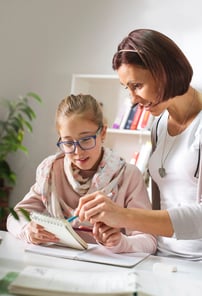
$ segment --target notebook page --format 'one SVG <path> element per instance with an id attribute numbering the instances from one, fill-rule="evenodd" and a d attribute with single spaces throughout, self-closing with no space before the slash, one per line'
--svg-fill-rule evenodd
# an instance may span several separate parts
<path id="1" fill-rule="evenodd" d="M 127 267 L 131 267 L 136 265 L 149 256 L 149 253 L 129 253 L 115 254 L 108 250 L 104 247 L 99 245 L 93 244 L 88 244 L 88 250 L 80 250 L 72 249 L 60 246 L 52 245 L 46 246 L 40 245 L 36 245 L 28 244 L 25 249 L 25 251 L 56 257 L 71 259 L 80 261 L 84 261 L 117 266 Z"/>
<path id="2" fill-rule="evenodd" d="M 56 218 L 47 216 L 40 213 L 33 212 L 30 216 L 32 220 L 41 225 L 48 231 L 55 234 L 58 239 L 59 237 L 59 243 L 75 249 L 83 249 L 87 248 L 87 243 L 75 232 L 71 226 L 72 225 L 63 219 Z"/>

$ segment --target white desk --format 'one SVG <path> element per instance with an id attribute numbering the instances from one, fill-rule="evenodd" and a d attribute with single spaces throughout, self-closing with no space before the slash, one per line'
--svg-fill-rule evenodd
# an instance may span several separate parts
<path id="1" fill-rule="evenodd" d="M 174 259 L 154 256 L 150 256 L 135 267 L 128 269 L 131 270 L 135 270 L 137 274 L 139 290 L 153 296 L 197 296 L 202 295 L 202 263 L 198 262 L 191 262 L 186 260 Z M 4 278 L 5 274 L 11 271 L 21 271 L 27 264 L 59 268 L 68 270 L 93 271 L 107 271 L 120 270 L 120 272 L 127 269 L 125 268 L 100 264 L 57 258 L 24 252 L 25 243 L 16 239 L 10 234 L 6 232 L 0 231 L 0 235 L 3 239 L 0 245 L 0 278 Z M 173 264 L 177 266 L 178 271 L 169 273 L 165 272 L 157 273 L 159 272 L 153 272 L 153 263 L 161 262 L 167 264 Z"/>

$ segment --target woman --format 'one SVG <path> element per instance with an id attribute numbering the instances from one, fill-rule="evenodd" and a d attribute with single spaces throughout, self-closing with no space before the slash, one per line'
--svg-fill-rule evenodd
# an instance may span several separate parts
<path id="1" fill-rule="evenodd" d="M 202 95 L 190 85 L 193 73 L 192 68 L 185 56 L 176 44 L 166 36 L 159 32 L 147 29 L 139 29 L 131 32 L 119 45 L 113 59 L 113 69 L 117 71 L 121 84 L 128 89 L 134 103 L 138 103 L 157 117 L 153 125 L 152 134 L 153 152 L 149 161 L 149 171 L 152 178 L 152 201 L 154 210 L 132 209 L 124 209 L 111 202 L 100 192 L 85 196 L 80 201 L 77 212 L 81 221 L 85 219 L 95 223 L 101 222 L 113 227 L 125 227 L 159 236 L 158 241 L 158 254 L 167 256 L 172 255 L 194 260 L 202 260 L 202 172 Z M 102 232 L 97 223 L 97 232 Z"/>
<path id="2" fill-rule="evenodd" d="M 56 117 L 56 127 L 59 135 L 59 139 L 57 145 L 61 151 L 55 155 L 49 156 L 39 165 L 36 175 L 36 182 L 31 188 L 23 200 L 18 203 L 15 209 L 19 213 L 19 208 L 23 208 L 29 212 L 36 211 L 60 218 L 67 218 L 72 216 L 78 204 L 80 198 L 85 194 L 100 190 L 106 193 L 113 201 L 121 206 L 126 207 L 151 208 L 151 206 L 144 181 L 140 171 L 134 166 L 126 163 L 123 159 L 116 155 L 109 149 L 103 146 L 107 127 L 104 123 L 103 114 L 99 104 L 91 95 L 72 95 L 62 100 L 57 108 Z M 105 232 L 104 236 L 95 235 L 97 243 L 101 243 L 115 253 L 126 252 L 141 252 L 154 253 L 156 250 L 156 238 L 152 235 L 126 229 L 112 228 L 106 225 L 102 225 Z M 30 243 L 39 244 L 49 242 L 57 242 L 58 238 L 48 232 L 42 227 L 32 221 L 28 222 L 22 217 L 19 223 L 10 215 L 8 218 L 7 227 L 10 232 L 14 234 L 17 238 L 22 239 Z M 86 226 L 92 228 L 92 225 L 82 225 L 77 218 L 72 224 L 79 234 L 88 242 L 95 242 L 92 236 L 89 232 L 85 232 Z"/>

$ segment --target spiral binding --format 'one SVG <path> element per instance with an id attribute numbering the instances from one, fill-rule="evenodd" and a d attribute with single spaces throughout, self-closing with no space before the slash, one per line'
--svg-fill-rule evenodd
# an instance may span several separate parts
<path id="1" fill-rule="evenodd" d="M 59 218 L 53 217 L 43 214 L 35 212 L 32 212 L 30 215 L 31 220 L 37 222 L 41 222 L 55 225 L 59 226 L 63 226 L 64 225 L 64 221 Z"/>

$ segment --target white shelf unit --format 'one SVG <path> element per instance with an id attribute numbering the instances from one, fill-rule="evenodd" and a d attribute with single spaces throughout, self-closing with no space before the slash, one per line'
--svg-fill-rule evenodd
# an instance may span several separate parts
<path id="1" fill-rule="evenodd" d="M 77 95 L 80 93 L 89 94 L 96 98 L 99 102 L 103 103 L 103 112 L 108 124 L 108 130 L 105 145 L 111 148 L 118 154 L 124 158 L 125 160 L 129 162 L 135 152 L 140 151 L 141 146 L 146 142 L 150 140 L 150 131 L 135 131 L 123 129 L 111 129 L 116 116 L 122 105 L 125 98 L 128 97 L 128 92 L 120 85 L 119 81 L 118 76 L 114 75 L 102 75 L 80 74 L 73 74 L 72 78 L 71 93 Z"/>

